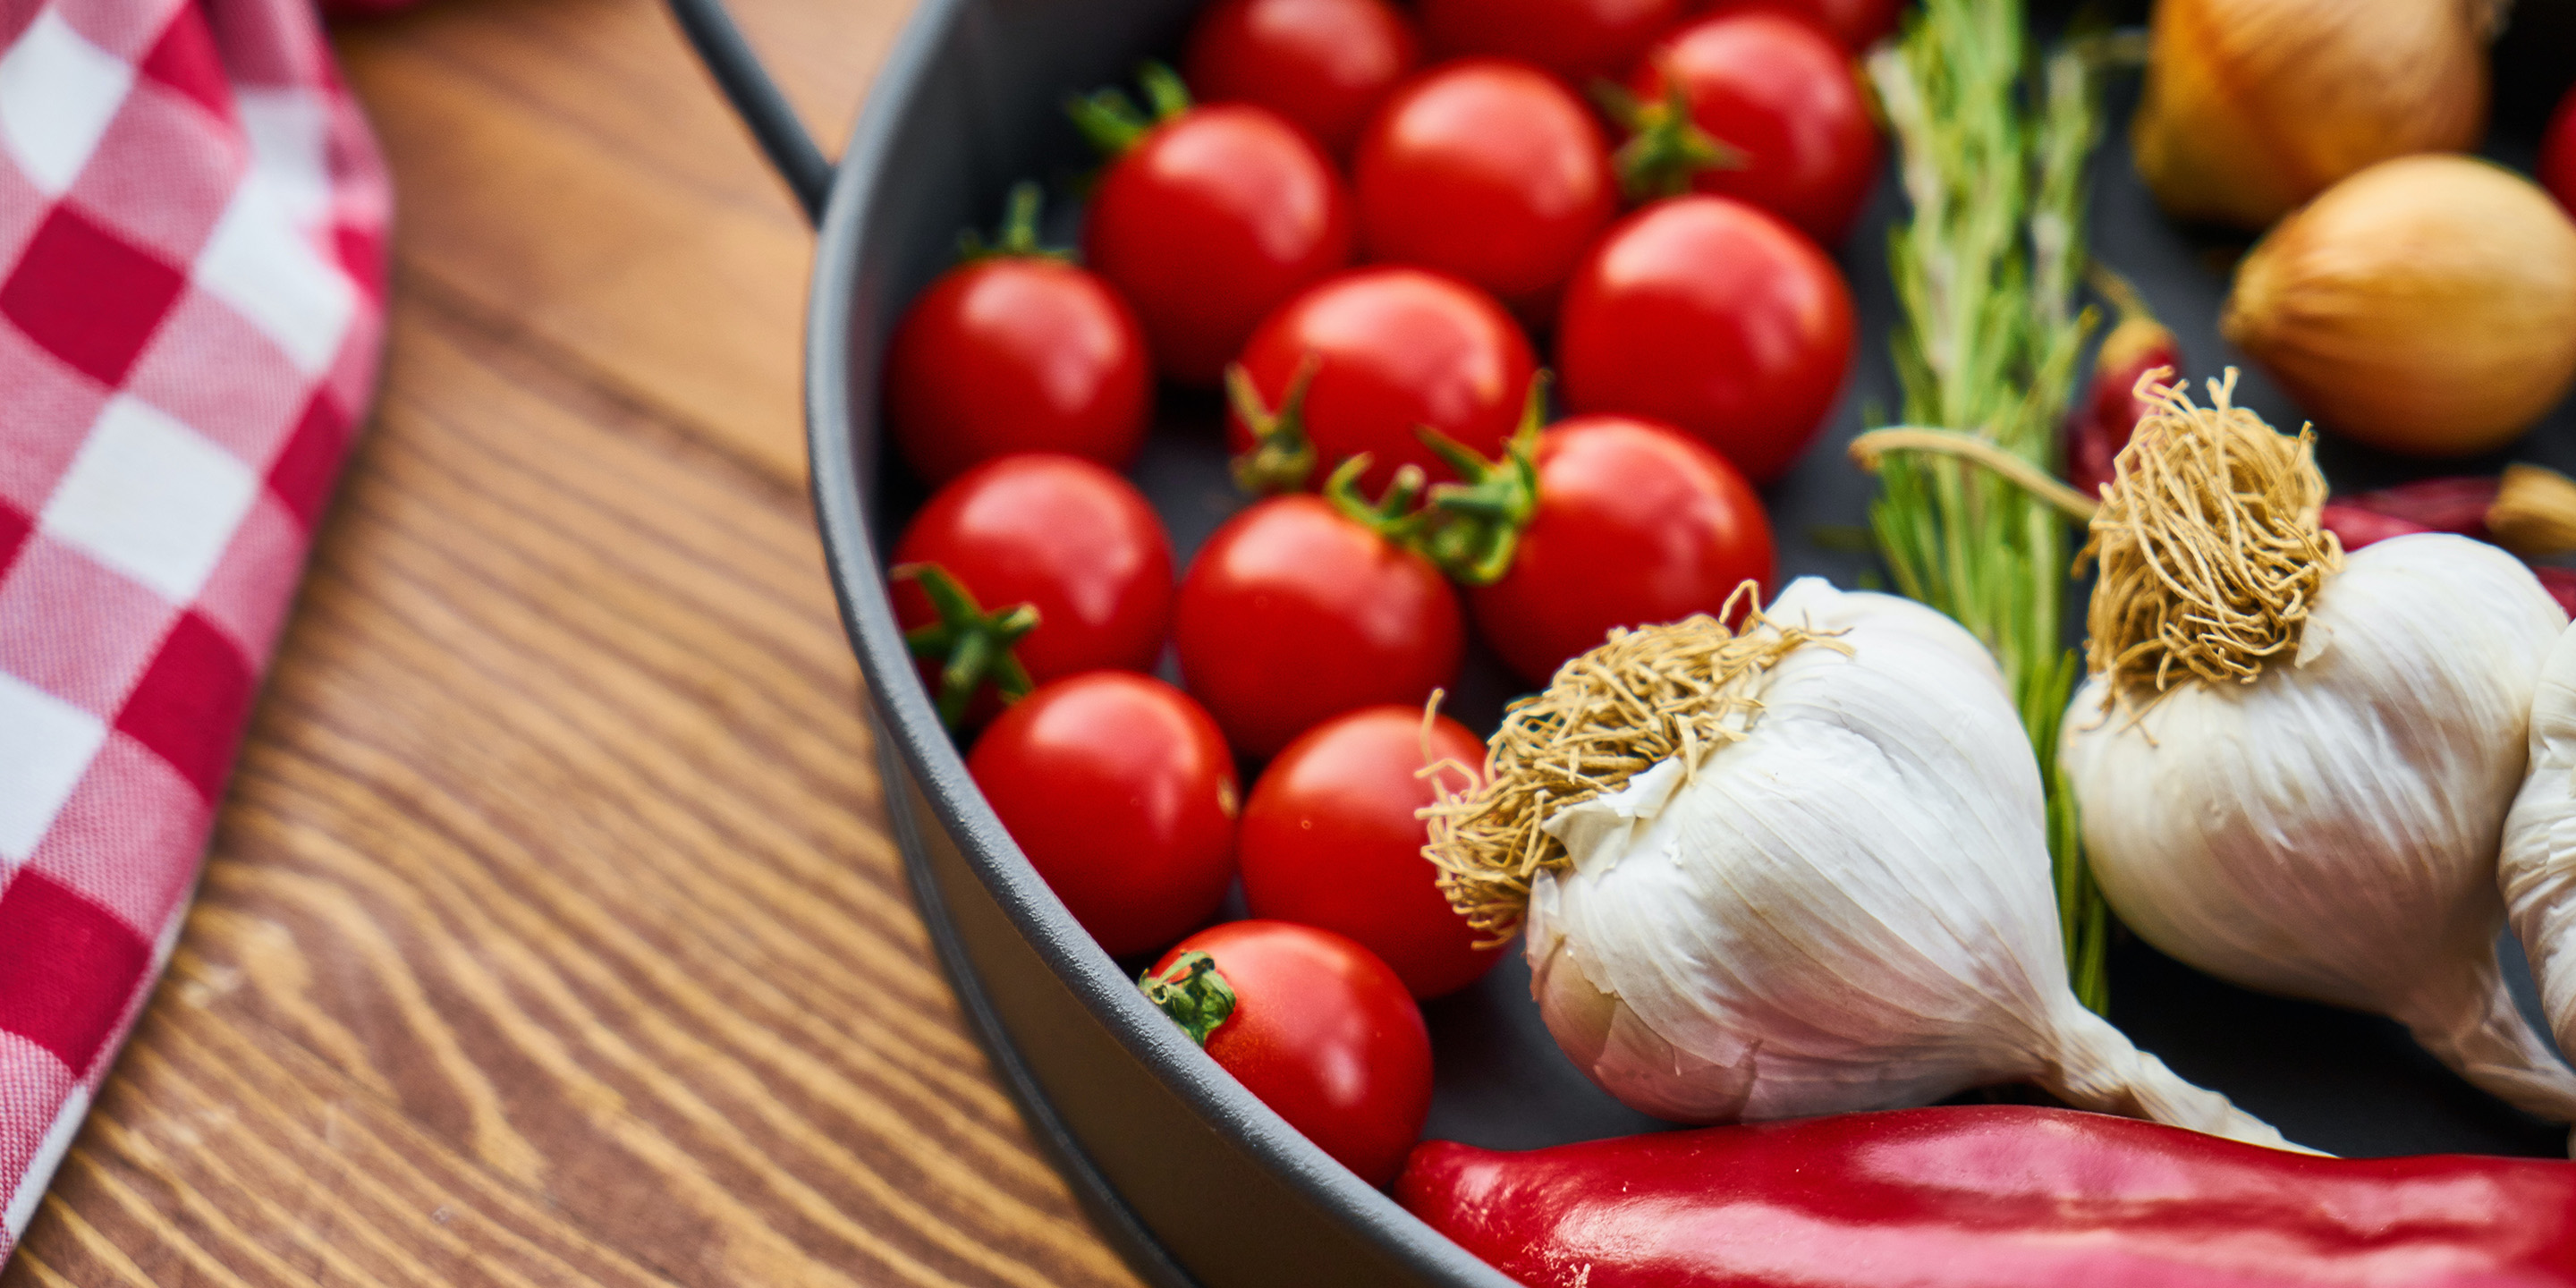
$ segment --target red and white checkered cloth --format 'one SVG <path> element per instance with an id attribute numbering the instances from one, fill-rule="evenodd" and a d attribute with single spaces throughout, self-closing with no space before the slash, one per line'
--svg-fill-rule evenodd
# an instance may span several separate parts
<path id="1" fill-rule="evenodd" d="M 371 135 L 341 86 L 309 0 L 0 0 L 0 1261 L 22 1233 L 179 930 L 214 810 L 317 520 L 371 392 L 380 353 L 389 187 Z"/>

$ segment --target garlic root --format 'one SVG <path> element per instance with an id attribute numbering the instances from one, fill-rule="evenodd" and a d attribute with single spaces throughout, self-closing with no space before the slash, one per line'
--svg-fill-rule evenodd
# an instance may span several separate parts
<path id="1" fill-rule="evenodd" d="M 2100 577 L 2088 610 L 2088 670 L 2110 676 L 2123 697 L 2144 704 L 2183 679 L 2219 683 L 2251 681 L 2267 659 L 2298 652 L 2307 617 L 2323 580 L 2342 565 L 2340 544 L 2318 524 L 2327 489 L 2313 461 L 2313 438 L 2277 435 L 2252 412 L 2231 406 L 2236 371 L 2209 383 L 2214 405 L 2201 409 L 2165 368 L 2141 376 L 2134 396 L 2159 408 L 2134 428 L 2130 445 L 2115 458 L 2115 485 L 2105 490 L 2079 561 L 2099 564 Z"/>

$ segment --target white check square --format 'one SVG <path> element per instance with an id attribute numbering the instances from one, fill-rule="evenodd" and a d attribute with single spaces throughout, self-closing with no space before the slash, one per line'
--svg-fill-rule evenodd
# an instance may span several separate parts
<path id="1" fill-rule="evenodd" d="M 132 87 L 134 72 L 126 62 L 90 43 L 48 7 L 0 58 L 0 136 L 34 183 L 48 196 L 61 196 L 77 178 Z"/>
<path id="2" fill-rule="evenodd" d="M 39 521 L 40 530 L 182 605 L 191 602 L 258 494 L 259 481 L 243 463 L 174 419 L 130 395 L 119 395 L 109 402 L 47 502 Z"/>
<path id="3" fill-rule="evenodd" d="M 295 187 L 290 179 L 273 179 L 256 167 L 240 186 L 192 269 L 195 286 L 240 312 L 270 337 L 305 374 L 319 374 L 329 367 L 359 307 L 355 291 L 342 269 L 324 256 L 319 245 L 291 215 Z"/>
<path id="4" fill-rule="evenodd" d="M 0 671 L 0 859 L 12 865 L 28 860 L 108 737 L 106 724 L 96 716 Z"/>
<path id="5" fill-rule="evenodd" d="M 328 150 L 329 122 L 322 103 L 304 90 L 244 86 L 237 89 L 235 105 L 259 175 L 273 189 L 289 217 L 302 227 L 319 223 L 328 216 L 332 197 Z"/>

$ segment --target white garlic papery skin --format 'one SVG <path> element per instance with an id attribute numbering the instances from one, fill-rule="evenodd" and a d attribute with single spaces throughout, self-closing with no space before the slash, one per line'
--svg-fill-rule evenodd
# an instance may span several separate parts
<path id="1" fill-rule="evenodd" d="M 2497 853 L 2508 809 L 2524 778 L 2526 724 L 2536 678 L 2567 618 L 2526 567 L 2497 547 L 2449 534 L 2414 534 L 2356 550 L 2318 592 L 2295 658 L 2272 658 L 2253 684 L 2207 684 L 2185 677 L 2142 713 L 2127 702 L 2105 713 L 2102 676 L 2079 689 L 2061 732 L 2061 765 L 2079 806 L 2088 858 L 2111 907 L 2130 928 L 2166 954 L 2241 986 L 2389 1015 L 2408 1025 L 2417 1041 L 2476 1085 L 2544 1118 L 2576 1120 L 2576 1078 L 2520 1017 L 2506 992 L 2494 946 L 2504 913 L 2496 882 Z"/>
<path id="2" fill-rule="evenodd" d="M 1799 648 L 1753 681 L 1760 706 L 1741 739 L 1707 752 L 1692 772 L 1670 759 L 1637 776 L 1620 792 L 1561 810 L 1546 825 L 1569 848 L 1570 867 L 1537 877 L 1528 909 L 1527 950 L 1543 1015 L 1562 1048 L 1599 1084 L 1630 1107 L 1680 1122 L 1762 1119 L 1923 1104 L 1972 1086 L 2029 1078 L 2081 1107 L 2139 1116 L 2265 1144 L 2284 1145 L 2276 1131 L 2176 1076 L 2075 1000 L 2064 964 L 2036 762 L 1995 663 L 1970 633 L 1921 603 L 1799 580 L 1765 612 L 1774 621 L 1832 636 Z"/>
<path id="3" fill-rule="evenodd" d="M 2562 1050 L 2576 1049 L 2576 628 L 2561 633 L 2542 668 L 2531 705 L 2527 774 L 2507 821 L 2500 863 L 2500 882 L 2512 925 L 2532 963 L 2545 1011 Z"/>

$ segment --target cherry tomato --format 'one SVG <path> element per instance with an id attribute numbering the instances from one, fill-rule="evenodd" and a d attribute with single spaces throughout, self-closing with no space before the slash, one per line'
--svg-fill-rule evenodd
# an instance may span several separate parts
<path id="1" fill-rule="evenodd" d="M 1768 7 L 1801 14 L 1822 24 L 1847 51 L 1859 53 L 1898 31 L 1904 0 L 1721 0 L 1705 7 L 1713 12 Z"/>
<path id="2" fill-rule="evenodd" d="M 1617 212 L 1618 190 L 1605 139 L 1589 108 L 1561 82 L 1530 63 L 1473 57 L 1434 68 L 1397 90 L 1364 132 L 1357 151 L 1354 180 L 1362 244 L 1369 258 L 1443 269 L 1494 293 L 1526 317 L 1545 319 L 1577 261 Z"/>
<path id="3" fill-rule="evenodd" d="M 1437 569 L 1320 496 L 1296 495 L 1261 501 L 1230 520 L 1209 538 L 1185 574 L 1175 609 L 1173 633 L 1185 686 L 1208 707 L 1235 747 L 1253 758 L 1273 755 L 1306 729 L 1347 710 L 1380 703 L 1419 704 L 1454 677 L 1461 658 L 1463 625 L 1455 594 Z"/>
<path id="4" fill-rule="evenodd" d="M 1499 958 L 1504 946 L 1478 948 L 1482 936 L 1452 909 L 1437 887 L 1437 870 L 1422 854 L 1428 830 L 1415 811 L 1436 801 L 1442 786 L 1459 791 L 1471 786 L 1484 760 L 1484 743 L 1456 722 L 1438 717 L 1426 737 L 1421 709 L 1384 704 L 1347 713 L 1307 731 L 1270 763 L 1251 791 L 1239 833 L 1238 854 L 1246 905 L 1253 916 L 1321 927 L 1351 937 L 1389 964 L 1417 999 L 1445 995 L 1476 981 Z M 1430 779 L 1419 772 L 1445 760 L 1459 767 Z"/>
<path id="5" fill-rule="evenodd" d="M 937 492 L 907 526 L 894 550 L 895 566 L 936 565 L 989 614 L 1023 603 L 1036 609 L 1037 624 L 1009 644 L 1033 684 L 1097 668 L 1151 671 L 1163 648 L 1172 600 L 1174 560 L 1164 527 L 1144 497 L 1122 477 L 1087 461 L 1061 454 L 1008 455 L 981 465 Z M 942 615 L 916 576 L 898 579 L 893 592 L 897 621 L 911 633 L 942 624 Z M 926 681 L 939 693 L 938 671 L 955 655 L 958 639 L 923 660 Z"/>
<path id="6" fill-rule="evenodd" d="M 1721 457 L 1668 425 L 1625 415 L 1575 416 L 1548 429 L 1537 446 L 1538 499 L 1535 514 L 1522 533 L 1509 571 L 1496 583 L 1469 591 L 1470 609 L 1488 641 L 1522 679 L 1542 686 L 1563 662 L 1601 643 L 1611 628 L 1676 621 L 1696 613 L 1719 614 L 1743 581 L 1772 582 L 1776 571 L 1773 537 L 1761 502 L 1739 472 Z"/>
<path id="7" fill-rule="evenodd" d="M 1185 995 L 1165 1008 L 1195 1015 L 1210 1012 L 1195 996 L 1210 986 L 1184 957 L 1200 953 L 1231 994 L 1231 1004 L 1212 1007 L 1224 1017 L 1200 1040 L 1211 1057 L 1292 1127 L 1370 1184 L 1384 1185 L 1395 1176 L 1427 1118 L 1432 1086 L 1432 1051 L 1420 1011 L 1393 970 L 1354 941 L 1326 930 L 1276 921 L 1250 920 L 1210 927 L 1177 944 L 1148 975 L 1148 996 L 1157 996 L 1156 981 Z"/>
<path id="8" fill-rule="evenodd" d="M 1156 96 L 1175 112 L 1154 124 L 1128 123 L 1133 135 L 1086 125 L 1098 143 L 1126 148 L 1103 174 L 1093 195 L 1084 236 L 1085 259 L 1135 306 L 1160 373 L 1179 382 L 1213 386 L 1256 325 L 1279 304 L 1349 261 L 1353 235 L 1349 198 L 1331 164 L 1311 137 L 1269 109 L 1244 102 L 1185 108 L 1186 95 L 1173 79 Z"/>
<path id="9" fill-rule="evenodd" d="M 1196 19 L 1183 61 L 1189 86 L 1205 102 L 1242 101 L 1267 107 L 1308 131 L 1333 154 L 1346 156 L 1375 107 L 1419 63 L 1419 40 L 1408 17 L 1382 0 L 1221 0 Z"/>
<path id="10" fill-rule="evenodd" d="M 1373 460 L 1361 483 L 1374 493 L 1404 464 L 1420 465 L 1431 478 L 1445 478 L 1450 471 L 1416 436 L 1416 426 L 1428 425 L 1488 455 L 1500 450 L 1515 428 L 1536 361 L 1522 330 L 1493 298 L 1453 278 L 1412 268 L 1374 267 L 1349 271 L 1316 285 L 1267 319 L 1242 351 L 1241 363 L 1255 394 L 1271 409 L 1284 405 L 1304 363 L 1315 363 L 1303 404 L 1302 424 L 1324 469 L 1363 451 Z M 1253 430 L 1238 413 L 1228 427 L 1235 452 L 1253 445 Z M 1273 480 L 1280 487 L 1301 486 L 1300 480 Z"/>
<path id="11" fill-rule="evenodd" d="M 1618 412 L 1669 421 L 1712 446 L 1758 485 L 1784 474 L 1818 432 L 1852 362 L 1854 318 L 1848 285 L 1813 242 L 1774 216 L 1732 198 L 1693 194 L 1656 203 L 1616 225 L 1587 259 L 1569 286 L 1557 334 L 1558 368 L 1569 405 L 1577 413 Z"/>
<path id="12" fill-rule="evenodd" d="M 1703 167 L 1686 179 L 1696 191 L 1736 196 L 1779 215 L 1828 246 L 1839 244 L 1878 176 L 1878 134 L 1850 55 L 1817 24 L 1786 11 L 1755 8 L 1730 11 L 1696 21 L 1665 37 L 1649 50 L 1629 85 L 1636 100 L 1653 111 L 1677 84 L 1687 104 L 1692 125 L 1733 153 L 1730 163 Z"/>
<path id="13" fill-rule="evenodd" d="M 2545 136 L 2539 168 L 2541 182 L 2565 208 L 2576 214 L 2576 89 L 2571 89 L 2555 110 Z"/>
<path id="14" fill-rule="evenodd" d="M 911 306 L 895 333 L 887 362 L 888 409 L 895 445 L 915 472 L 934 485 L 944 483 L 981 461 L 1015 451 L 1063 451 L 1119 469 L 1134 457 L 1147 427 L 1152 391 L 1144 335 L 1132 311 L 1100 277 L 1040 251 L 1035 238 L 1038 197 L 1036 185 L 1024 185 L 1013 193 L 1011 216 L 995 251 L 973 257 L 934 281 Z"/>
<path id="15" fill-rule="evenodd" d="M 1491 54 L 1519 58 L 1542 66 L 1581 85 L 1593 78 L 1623 76 L 1655 37 L 1676 23 L 1682 12 L 1682 0 L 1422 0 L 1420 16 L 1427 42 L 1436 55 Z"/>
<path id="16" fill-rule="evenodd" d="M 980 790 L 1034 867 L 1081 925 L 1114 957 L 1142 953 L 1169 943 L 1209 918 L 1234 878 L 1234 843 L 1239 791 L 1234 765 L 1218 729 L 1196 702 L 1158 679 L 1121 671 L 1094 671 L 1046 684 L 1001 714 L 975 745 L 966 763 Z"/>

